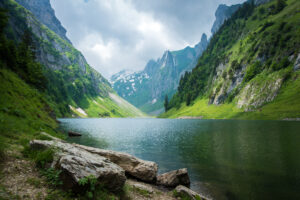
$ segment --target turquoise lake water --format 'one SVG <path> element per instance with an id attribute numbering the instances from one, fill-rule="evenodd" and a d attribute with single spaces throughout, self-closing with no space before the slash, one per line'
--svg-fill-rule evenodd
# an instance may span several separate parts
<path id="1" fill-rule="evenodd" d="M 142 159 L 154 161 L 159 164 L 159 173 L 161 173 L 180 168 L 188 168 L 192 184 L 191 188 L 215 199 L 228 199 L 232 200 L 239 199 L 300 199 L 300 122 L 282 121 L 257 121 L 235 120 L 210 120 L 182 119 L 60 119 L 62 129 L 66 131 L 71 130 L 82 133 L 83 137 L 73 138 L 68 138 L 69 141 L 90 146 L 126 152 Z"/>

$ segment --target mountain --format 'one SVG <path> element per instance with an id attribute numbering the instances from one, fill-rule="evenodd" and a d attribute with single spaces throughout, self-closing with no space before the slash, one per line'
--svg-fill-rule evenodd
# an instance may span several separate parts
<path id="1" fill-rule="evenodd" d="M 240 4 L 239 4 L 228 6 L 224 4 L 220 4 L 217 9 L 215 13 L 215 16 L 216 18 L 214 22 L 211 30 L 212 34 L 215 34 L 227 19 L 231 17 L 234 12 L 242 5 Z"/>
<path id="2" fill-rule="evenodd" d="M 226 20 L 230 18 L 237 10 L 239 8 L 243 5 L 241 4 L 237 4 L 229 6 L 228 6 L 224 4 L 220 4 L 217 9 L 215 13 L 215 16 L 216 18 L 211 29 L 211 33 L 214 34 L 216 33 Z M 263 4 L 268 2 L 271 0 L 248 0 L 249 4 L 250 3 L 253 1 L 254 4 L 257 5 Z"/>
<path id="3" fill-rule="evenodd" d="M 196 65 L 196 61 L 205 49 L 208 43 L 207 36 L 203 34 L 200 42 L 192 48 L 193 47 L 187 47 L 181 50 L 175 51 L 165 51 L 162 57 L 156 60 L 150 60 L 142 71 L 138 72 L 130 73 L 127 71 L 122 71 L 112 76 L 110 80 L 114 88 L 120 96 L 124 98 L 131 103 L 145 112 L 155 115 L 163 112 L 163 102 L 166 94 L 170 97 L 175 93 L 181 76 L 187 71 L 191 70 Z"/>
<path id="4" fill-rule="evenodd" d="M 94 117 L 127 117 L 144 116 L 143 113 L 123 101 L 117 96 L 106 79 L 89 65 L 82 54 L 76 49 L 66 40 L 65 31 L 58 20 L 55 16 L 50 4 L 49 0 L 35 1 L 26 0 L 22 2 L 28 10 L 19 4 L 12 0 L 0 1 L 0 8 L 6 9 L 2 11 L 7 17 L 7 24 L 4 29 L 1 44 L 1 62 L 6 70 L 2 71 L 9 77 L 15 77 L 7 74 L 13 73 L 23 81 L 30 87 L 38 89 L 39 93 L 44 96 L 52 116 L 55 115 L 59 117 L 69 116 Z M 3 98 L 2 106 L 8 103 Z M 6 92 L 13 94 L 13 91 L 1 91 Z M 35 15 L 28 11 L 32 9 Z M 63 35 L 58 36 L 55 32 Z M 37 19 L 41 19 L 42 23 Z"/>
<path id="5" fill-rule="evenodd" d="M 228 19 L 212 37 L 207 48 L 198 61 L 197 65 L 191 72 L 186 74 L 180 81 L 177 93 L 173 97 L 170 102 L 168 111 L 161 116 L 163 117 L 196 116 L 206 118 L 231 118 L 254 119 L 275 119 L 300 118 L 300 73 L 299 69 L 300 55 L 300 16 L 299 12 L 300 6 L 300 2 L 296 0 L 285 1 L 283 0 L 267 1 L 246 2 Z"/>
<path id="6" fill-rule="evenodd" d="M 50 29 L 53 31 L 63 39 L 71 43 L 71 41 L 67 38 L 66 33 L 66 29 L 61 25 L 60 21 L 56 18 L 55 13 L 53 9 L 50 4 L 50 0 L 17 0 L 15 1 L 17 2 L 32 13 L 33 13 L 36 18 Z"/>

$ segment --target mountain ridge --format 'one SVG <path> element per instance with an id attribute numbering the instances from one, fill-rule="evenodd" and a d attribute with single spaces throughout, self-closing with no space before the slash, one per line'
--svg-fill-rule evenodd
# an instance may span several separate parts
<path id="1" fill-rule="evenodd" d="M 187 47 L 181 50 L 174 51 L 166 50 L 161 57 L 156 60 L 150 59 L 143 70 L 129 74 L 122 73 L 120 72 L 112 76 L 110 80 L 114 88 L 119 95 L 143 111 L 155 115 L 163 112 L 163 102 L 165 95 L 172 96 L 176 91 L 180 78 L 184 73 L 186 71 L 191 70 L 196 63 L 197 59 L 205 49 L 208 43 L 206 34 L 203 34 L 200 42 L 193 47 Z"/>
<path id="2" fill-rule="evenodd" d="M 38 20 L 49 28 L 62 38 L 70 43 L 72 42 L 69 39 L 66 35 L 66 30 L 62 25 L 61 23 L 56 17 L 54 9 L 52 8 L 49 0 L 37 0 L 39 1 L 33 0 L 16 0 L 16 2 L 23 6 L 25 8 L 32 12 Z"/>

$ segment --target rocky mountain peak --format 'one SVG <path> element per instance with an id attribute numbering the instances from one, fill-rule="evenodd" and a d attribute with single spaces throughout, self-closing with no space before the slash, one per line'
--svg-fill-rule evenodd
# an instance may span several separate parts
<path id="1" fill-rule="evenodd" d="M 174 65 L 174 60 L 172 54 L 169 50 L 168 50 L 164 52 L 163 56 L 160 60 L 159 62 L 160 68 L 161 69 L 162 69 L 167 66 L 169 67 L 173 67 Z"/>
<path id="2" fill-rule="evenodd" d="M 62 26 L 60 21 L 56 18 L 54 9 L 51 7 L 50 0 L 16 0 L 16 2 L 17 2 L 28 10 L 32 12 L 38 20 L 49 28 L 62 38 L 70 43 L 71 43 L 69 39 L 67 38 L 66 33 L 66 29 Z"/>
<path id="3" fill-rule="evenodd" d="M 208 42 L 207 41 L 207 36 L 204 32 L 201 37 L 201 39 L 200 43 Z"/>
<path id="4" fill-rule="evenodd" d="M 204 33 L 203 32 L 201 39 L 201 41 L 197 44 L 196 44 L 194 48 L 195 48 L 196 52 L 196 54 L 197 56 L 201 54 L 202 54 L 202 53 L 206 48 L 208 44 L 208 42 L 207 35 Z"/>
<path id="5" fill-rule="evenodd" d="M 229 6 L 228 6 L 224 4 L 220 4 L 217 9 L 215 13 L 215 17 L 216 17 L 215 21 L 211 30 L 212 34 L 216 33 L 220 27 L 221 27 L 225 20 L 226 20 L 232 16 L 235 11 L 236 13 L 237 9 L 243 4 L 237 4 Z M 246 1 L 249 3 L 253 2 L 256 5 L 265 4 L 263 3 L 267 3 L 271 0 L 250 0 Z"/>
<path id="6" fill-rule="evenodd" d="M 228 6 L 224 4 L 220 4 L 217 9 L 215 13 L 215 17 L 216 17 L 215 21 L 211 30 L 212 34 L 216 33 L 218 30 L 222 25 L 226 19 L 230 18 L 235 11 L 242 5 L 240 4 L 239 4 Z"/>

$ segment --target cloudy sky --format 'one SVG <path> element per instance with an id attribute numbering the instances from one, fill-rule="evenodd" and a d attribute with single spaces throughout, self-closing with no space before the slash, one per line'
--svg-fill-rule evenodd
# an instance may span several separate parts
<path id="1" fill-rule="evenodd" d="M 165 50 L 176 50 L 184 48 L 186 46 L 193 46 L 200 41 L 202 33 L 206 33 L 210 37 L 210 30 L 215 18 L 214 14 L 219 4 L 225 4 L 229 5 L 243 2 L 243 0 L 50 0 L 58 18 L 67 30 L 67 35 L 75 46 L 82 52 L 90 64 L 107 78 L 123 69 L 138 70 L 142 70 L 149 59 L 161 57 Z"/>

